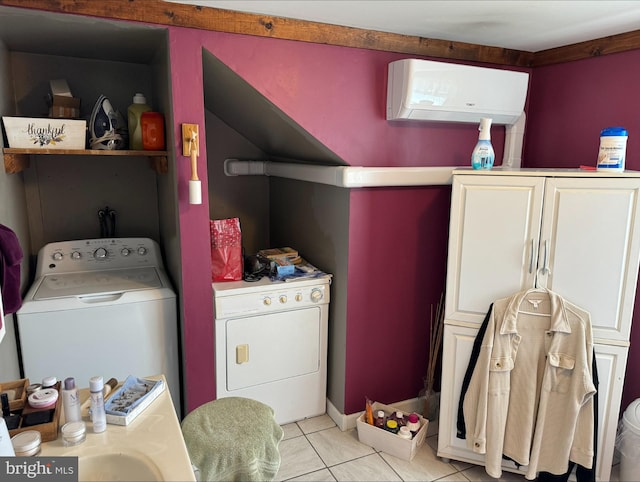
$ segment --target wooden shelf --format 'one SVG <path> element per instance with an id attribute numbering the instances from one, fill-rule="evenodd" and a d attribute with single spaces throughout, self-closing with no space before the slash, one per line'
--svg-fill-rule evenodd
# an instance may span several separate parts
<path id="1" fill-rule="evenodd" d="M 168 173 L 168 168 L 167 151 L 148 151 L 126 150 L 79 150 L 45 149 L 12 148 L 3 148 L 4 157 L 5 171 L 10 174 L 15 174 L 29 167 L 30 155 L 62 155 L 67 156 L 71 155 L 84 156 L 104 156 L 131 157 L 136 156 L 149 158 L 151 166 L 156 172 L 163 174 Z"/>

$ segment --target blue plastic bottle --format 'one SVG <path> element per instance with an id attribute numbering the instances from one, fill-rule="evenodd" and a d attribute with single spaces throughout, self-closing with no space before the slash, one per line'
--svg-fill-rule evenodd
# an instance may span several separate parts
<path id="1" fill-rule="evenodd" d="M 488 118 L 482 118 L 480 123 L 479 130 L 480 132 L 478 141 L 472 153 L 471 160 L 472 169 L 490 169 L 494 166 L 495 155 L 490 138 L 490 130 L 492 119 Z"/>

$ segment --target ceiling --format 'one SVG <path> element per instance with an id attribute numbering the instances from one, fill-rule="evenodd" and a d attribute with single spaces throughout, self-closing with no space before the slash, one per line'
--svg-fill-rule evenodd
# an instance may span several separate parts
<path id="1" fill-rule="evenodd" d="M 517 0 L 480 1 L 470 0 L 292 0 L 277 1 L 256 0 L 166 0 L 174 2 L 319 22 L 434 39 L 455 41 L 534 52 L 563 46 L 640 29 L 640 0 L 623 1 L 572 0 L 566 1 L 542 0 L 533 1 Z"/>

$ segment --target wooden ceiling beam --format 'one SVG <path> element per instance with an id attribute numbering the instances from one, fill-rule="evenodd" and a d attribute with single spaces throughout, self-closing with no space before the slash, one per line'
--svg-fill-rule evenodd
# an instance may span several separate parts
<path id="1" fill-rule="evenodd" d="M 215 8 L 153 0 L 110 0 L 106 1 L 86 0 L 0 0 L 0 5 L 60 13 L 73 14 L 174 26 L 331 45 L 360 48 L 445 59 L 519 67 L 535 67 L 583 59 L 640 48 L 640 30 L 533 53 L 524 51 L 459 42 L 418 37 L 273 16 L 246 13 Z"/>

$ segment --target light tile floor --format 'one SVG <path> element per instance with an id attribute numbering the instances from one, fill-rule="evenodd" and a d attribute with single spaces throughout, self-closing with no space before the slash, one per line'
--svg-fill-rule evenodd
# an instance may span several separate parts
<path id="1" fill-rule="evenodd" d="M 342 432 L 327 414 L 283 426 L 284 438 L 279 447 L 281 456 L 281 467 L 276 477 L 277 481 L 416 481 L 424 482 L 437 481 L 457 482 L 480 481 L 508 481 L 521 482 L 526 480 L 523 476 L 507 472 L 499 479 L 489 478 L 483 467 L 456 461 L 446 463 L 436 457 L 437 447 L 437 424 L 430 424 L 426 440 L 412 461 L 408 462 L 374 449 L 359 442 L 356 428 Z M 619 465 L 614 465 L 612 472 L 612 481 L 618 481 Z M 576 480 L 573 476 L 569 480 Z"/>

